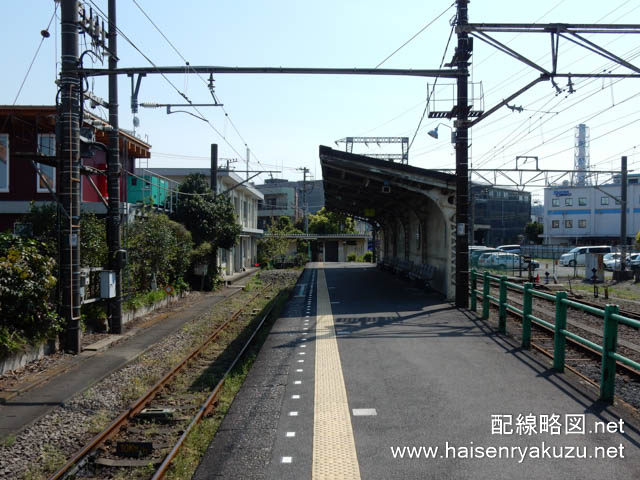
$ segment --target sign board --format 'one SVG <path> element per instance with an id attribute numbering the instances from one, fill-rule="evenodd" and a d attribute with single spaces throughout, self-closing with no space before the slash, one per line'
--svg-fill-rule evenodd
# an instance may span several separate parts
<path id="1" fill-rule="evenodd" d="M 166 291 L 167 295 L 169 295 L 173 294 L 174 290 L 172 286 L 168 285 L 164 288 L 165 293 Z"/>
<path id="2" fill-rule="evenodd" d="M 570 191 L 568 190 L 554 190 L 553 192 L 554 196 L 558 197 L 563 196 L 570 196 L 572 195 Z"/>
<path id="3" fill-rule="evenodd" d="M 208 265 L 206 264 L 199 264 L 194 266 L 194 273 L 195 275 L 204 276 L 207 274 L 208 270 Z"/>

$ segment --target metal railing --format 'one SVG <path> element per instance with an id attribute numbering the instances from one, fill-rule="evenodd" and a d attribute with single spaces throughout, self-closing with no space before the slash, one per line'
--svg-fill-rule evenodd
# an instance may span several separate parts
<path id="1" fill-rule="evenodd" d="M 619 307 L 615 305 L 606 305 L 604 309 L 597 308 L 568 299 L 565 291 L 558 292 L 554 295 L 534 290 L 532 283 L 519 284 L 508 282 L 506 276 L 497 277 L 485 272 L 482 276 L 483 288 L 480 294 L 477 289 L 478 273 L 472 269 L 471 276 L 471 310 L 477 312 L 477 298 L 482 299 L 482 319 L 489 319 L 490 301 L 498 303 L 498 333 L 506 333 L 506 322 L 507 312 L 512 312 L 522 317 L 522 347 L 528 349 L 531 345 L 531 329 L 533 324 L 549 328 L 554 331 L 553 369 L 563 373 L 565 365 L 566 339 L 569 338 L 600 353 L 602 357 L 600 385 L 600 399 L 609 402 L 613 402 L 615 387 L 616 361 L 640 371 L 640 364 L 617 353 L 618 324 L 622 324 L 640 329 L 640 322 L 619 314 Z M 567 312 L 569 307 L 603 318 L 603 345 L 599 345 L 567 330 Z M 555 303 L 555 322 L 551 323 L 533 315 L 533 298 L 544 299 Z M 507 304 L 507 288 L 522 292 L 522 308 Z M 498 297 L 491 295 L 491 284 L 496 284 L 499 289 Z"/>

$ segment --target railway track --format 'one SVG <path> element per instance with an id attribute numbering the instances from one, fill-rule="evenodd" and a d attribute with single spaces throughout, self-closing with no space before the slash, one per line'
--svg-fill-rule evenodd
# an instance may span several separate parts
<path id="1" fill-rule="evenodd" d="M 192 429 L 214 408 L 220 392 L 229 374 L 248 348 L 281 297 L 282 293 L 273 294 L 274 284 L 268 284 L 250 299 L 196 348 L 187 355 L 161 379 L 89 442 L 72 456 L 67 463 L 51 476 L 50 480 L 75 477 L 109 478 L 130 470 L 131 474 L 126 474 L 127 478 L 163 478 Z M 261 297 L 269 301 L 263 309 L 255 306 Z M 153 472 L 149 472 L 149 465 L 153 465 Z"/>
<path id="2" fill-rule="evenodd" d="M 598 388 L 600 379 L 600 364 L 603 358 L 599 352 L 566 336 L 567 349 L 566 354 L 565 367 Z M 640 409 L 640 371 L 639 371 L 616 360 L 616 369 L 618 374 L 616 378 L 616 396 L 637 409 Z M 543 325 L 533 324 L 531 347 L 552 359 L 553 358 L 554 342 L 554 330 Z M 551 308 L 552 302 L 536 297 L 534 304 L 534 314 L 541 318 L 546 315 L 548 321 L 554 323 L 554 312 Z M 601 344 L 603 336 L 594 334 L 591 329 L 587 329 L 578 322 L 572 321 L 572 328 L 582 329 L 581 336 Z M 508 298 L 510 303 L 521 305 L 522 293 L 508 288 L 510 294 Z M 522 322 L 522 316 L 508 309 L 506 317 L 520 327 Z M 632 331 L 637 335 L 637 329 L 629 327 L 620 331 L 620 339 L 624 339 L 624 334 Z M 626 348 L 627 352 L 636 357 L 640 356 L 640 350 Z M 490 299 L 490 305 L 493 310 L 498 311 L 499 307 L 498 303 Z M 600 329 L 603 321 L 598 317 L 590 315 L 594 320 L 599 321 Z M 596 308 L 602 308 L 602 305 L 583 302 Z M 548 304 L 549 308 L 542 307 L 539 303 Z M 589 315 L 583 312 L 578 312 L 583 316 Z M 628 311 L 623 314 L 621 310 L 620 315 L 627 315 Z M 629 316 L 636 319 L 638 315 L 634 313 L 634 317 Z M 619 347 L 620 351 L 626 347 Z M 634 341 L 638 338 L 634 336 Z"/>

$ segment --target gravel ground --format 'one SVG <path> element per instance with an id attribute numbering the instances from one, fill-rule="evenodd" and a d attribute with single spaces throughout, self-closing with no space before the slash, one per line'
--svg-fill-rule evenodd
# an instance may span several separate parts
<path id="1" fill-rule="evenodd" d="M 211 321 L 211 314 L 190 323 L 174 334 L 167 337 L 133 363 L 109 376 L 83 393 L 77 395 L 63 406 L 56 408 L 49 414 L 22 431 L 17 437 L 8 439 L 0 447 L 0 479 L 43 478 L 43 473 L 63 464 L 65 459 L 80 448 L 146 390 L 140 380 L 159 379 L 182 356 L 184 351 L 189 350 L 203 339 L 199 327 Z M 274 282 L 287 283 L 299 275 L 299 271 L 269 271 L 259 274 L 263 283 Z M 232 312 L 239 307 L 241 293 L 230 299 L 236 302 L 225 301 L 214 308 L 215 314 Z"/>

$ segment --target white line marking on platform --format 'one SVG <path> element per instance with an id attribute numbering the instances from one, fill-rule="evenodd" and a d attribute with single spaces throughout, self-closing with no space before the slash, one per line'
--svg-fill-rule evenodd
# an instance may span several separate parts
<path id="1" fill-rule="evenodd" d="M 359 409 L 354 409 L 352 410 L 353 414 L 353 416 L 377 416 L 377 413 L 375 408 L 363 408 Z"/>
<path id="2" fill-rule="evenodd" d="M 295 386 L 296 385 L 299 385 L 303 382 L 299 380 L 295 380 L 297 381 L 294 381 Z"/>
<path id="3" fill-rule="evenodd" d="M 289 416 L 298 416 L 298 411 L 290 411 L 289 414 Z"/>
<path id="4" fill-rule="evenodd" d="M 286 437 L 291 438 L 296 436 L 296 432 L 289 431 L 291 432 L 286 432 Z"/>
<path id="5" fill-rule="evenodd" d="M 297 354 L 301 355 L 305 355 L 307 353 L 305 352 L 300 352 Z"/>
<path id="6" fill-rule="evenodd" d="M 296 372 L 303 372 L 303 369 L 296 369 Z"/>
<path id="7" fill-rule="evenodd" d="M 283 456 L 281 460 L 281 463 L 285 464 L 286 463 L 292 463 L 292 457 L 288 456 Z"/>
<path id="8" fill-rule="evenodd" d="M 302 359 L 297 361 L 299 363 L 304 363 L 304 360 Z"/>
<path id="9" fill-rule="evenodd" d="M 292 397 L 290 398 L 295 399 L 300 399 L 300 395 L 299 395 L 295 394 L 297 395 L 292 395 Z"/>

